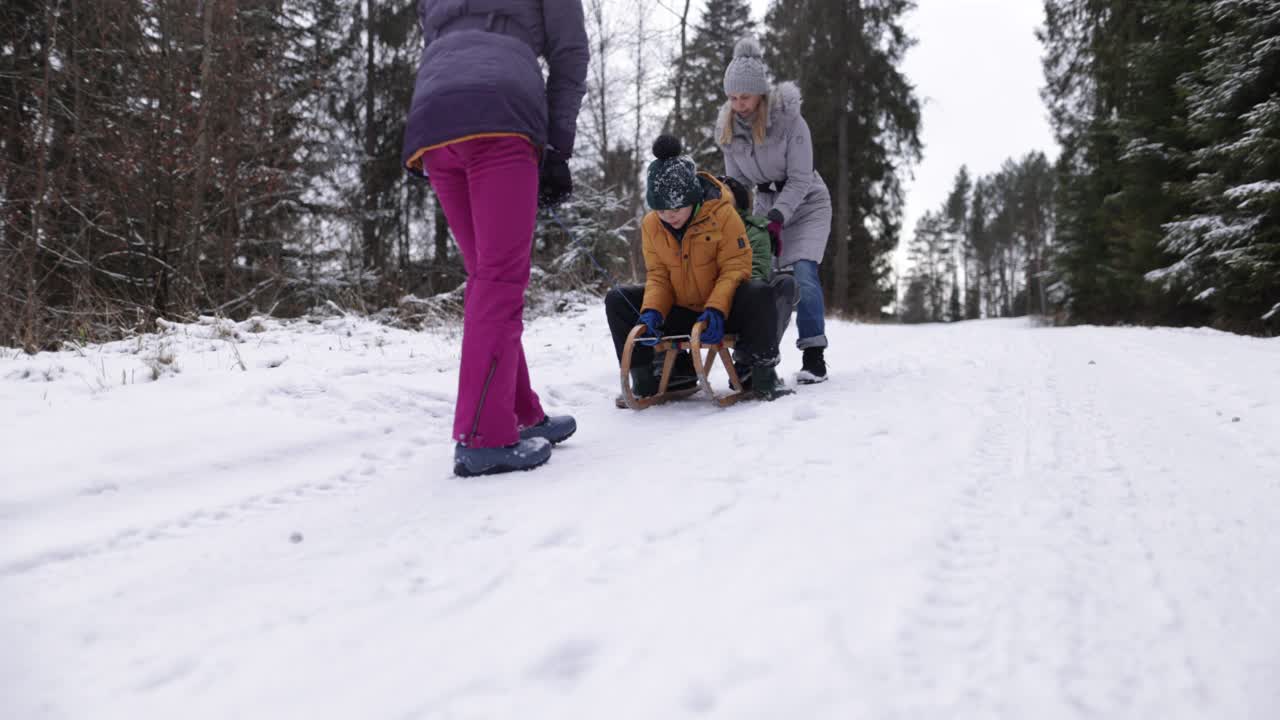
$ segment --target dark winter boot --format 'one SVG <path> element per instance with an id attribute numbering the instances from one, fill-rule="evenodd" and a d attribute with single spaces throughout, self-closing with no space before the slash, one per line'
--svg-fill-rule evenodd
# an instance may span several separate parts
<path id="1" fill-rule="evenodd" d="M 576 432 L 576 420 L 570 415 L 561 415 L 555 416 L 545 415 L 541 421 L 535 425 L 520 429 L 520 436 L 522 440 L 537 437 L 544 438 L 552 444 L 557 444 L 567 439 Z"/>
<path id="2" fill-rule="evenodd" d="M 752 380 L 750 389 L 759 399 L 771 401 L 795 392 L 787 388 L 778 376 L 774 367 L 770 366 L 753 367 L 751 375 Z"/>
<path id="3" fill-rule="evenodd" d="M 824 347 L 810 347 L 803 350 L 802 368 L 797 375 L 796 379 L 799 384 L 814 384 L 823 382 L 827 380 L 827 371 L 824 359 Z"/>
<path id="4" fill-rule="evenodd" d="M 735 362 L 734 367 L 736 373 L 742 386 L 743 391 L 748 393 L 752 388 L 752 383 L 753 369 L 751 365 L 743 363 Z M 730 390 L 734 390 L 731 380 L 729 384 Z"/>
<path id="5" fill-rule="evenodd" d="M 668 392 L 676 392 L 695 387 L 699 382 L 692 358 L 688 351 L 679 351 L 674 362 L 668 384 Z M 660 380 L 663 358 L 657 357 L 653 367 L 653 375 Z"/>
<path id="6" fill-rule="evenodd" d="M 461 477 L 469 477 L 518 471 L 531 470 L 547 462 L 551 454 L 551 443 L 543 437 L 532 437 L 504 447 L 486 448 L 473 448 L 458 444 L 455 448 L 454 474 Z"/>
<path id="7" fill-rule="evenodd" d="M 649 367 L 631 368 L 630 373 L 632 384 L 632 394 L 638 398 L 649 397 L 655 395 L 658 391 L 659 381 L 652 371 Z"/>
<path id="8" fill-rule="evenodd" d="M 634 397 L 638 399 L 649 397 L 657 393 L 659 386 L 659 380 L 649 367 L 635 368 L 630 369 L 631 391 Z M 628 405 L 624 397 L 620 392 L 615 398 L 615 407 L 619 409 L 627 409 Z"/>

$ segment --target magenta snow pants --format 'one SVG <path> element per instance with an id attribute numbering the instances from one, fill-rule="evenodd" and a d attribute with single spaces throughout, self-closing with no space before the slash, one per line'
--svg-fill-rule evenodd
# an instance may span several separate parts
<path id="1" fill-rule="evenodd" d="M 545 416 L 538 397 L 531 387 L 522 343 L 524 294 L 529 281 L 533 235 L 536 219 L 539 166 L 535 147 L 521 136 L 473 138 L 430 150 L 424 156 L 424 165 L 460 250 L 468 278 L 464 298 L 464 323 L 460 372 L 452 438 L 470 447 L 501 447 L 519 441 L 519 427 L 536 424 Z"/>

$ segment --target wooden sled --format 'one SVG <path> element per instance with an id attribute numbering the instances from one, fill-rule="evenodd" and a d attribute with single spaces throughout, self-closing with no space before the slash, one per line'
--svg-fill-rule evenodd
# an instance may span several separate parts
<path id="1" fill-rule="evenodd" d="M 736 336 L 726 335 L 719 344 L 703 345 L 699 339 L 704 329 L 704 323 L 699 322 L 694 325 L 689 335 L 664 336 L 653 346 L 654 352 L 666 352 L 657 394 L 647 397 L 636 397 L 632 389 L 630 373 L 633 351 L 638 339 L 648 331 L 645 325 L 638 325 L 630 332 L 623 348 L 620 371 L 622 393 L 620 407 L 642 410 L 660 404 L 689 397 L 701 390 L 714 402 L 721 407 L 727 407 L 750 395 L 744 389 L 733 365 L 730 353 L 736 340 Z M 678 352 L 689 350 L 698 379 L 698 386 L 674 391 L 668 391 L 672 371 Z M 733 391 L 724 394 L 716 394 L 709 377 L 718 357 L 728 373 Z"/>

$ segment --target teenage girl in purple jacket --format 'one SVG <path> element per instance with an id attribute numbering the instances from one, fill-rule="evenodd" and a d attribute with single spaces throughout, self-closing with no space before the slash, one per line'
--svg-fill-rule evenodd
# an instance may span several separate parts
<path id="1" fill-rule="evenodd" d="M 581 0 L 420 0 L 419 14 L 425 42 L 405 135 L 403 162 L 408 171 L 428 177 L 441 203 L 461 253 L 467 275 L 462 355 L 453 436 L 456 443 L 454 473 L 464 476 L 533 469 L 549 460 L 552 445 L 569 437 L 577 428 L 572 416 L 547 416 L 531 386 L 521 339 L 523 300 L 530 276 L 532 241 L 538 203 L 557 204 L 573 191 L 567 162 L 572 152 L 589 57 Z M 550 74 L 544 81 L 538 57 L 546 59 Z"/>

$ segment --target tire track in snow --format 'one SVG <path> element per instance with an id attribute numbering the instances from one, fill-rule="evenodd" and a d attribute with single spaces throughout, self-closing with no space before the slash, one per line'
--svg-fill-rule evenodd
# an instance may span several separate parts
<path id="1" fill-rule="evenodd" d="M 137 548 L 154 542 L 178 538 L 198 531 L 224 526 L 250 514 L 280 511 L 299 501 L 315 497 L 344 493 L 368 482 L 368 475 L 347 470 L 330 479 L 293 485 L 274 492 L 256 495 L 233 502 L 193 511 L 165 521 L 118 531 L 105 538 L 44 551 L 11 560 L 0 566 L 0 577 L 21 575 L 53 565 L 93 558 L 104 554 Z"/>
<path id="2" fill-rule="evenodd" d="M 1003 717 L 1005 679 L 1008 674 L 1008 611 L 1012 598 L 1008 586 L 1012 494 L 1026 478 L 1029 452 L 1025 427 L 1027 379 L 1017 368 L 1001 367 L 989 383 L 979 409 L 981 422 L 970 438 L 973 444 L 958 470 L 968 476 L 951 504 L 956 513 L 939 536 L 920 603 L 908 615 L 908 623 L 898 634 L 898 649 L 902 683 L 897 716 L 916 718 L 970 718 Z M 997 359 L 1016 354 L 995 352 L 990 356 Z"/>
<path id="3" fill-rule="evenodd" d="M 284 511 L 299 503 L 318 498 L 354 494 L 375 480 L 383 461 L 409 460 L 422 447 L 431 443 L 424 435 L 417 434 L 397 443 L 376 443 L 387 432 L 346 432 L 342 437 L 309 442 L 281 449 L 269 457 L 254 455 L 219 463 L 216 468 L 198 470 L 204 480 L 216 481 L 219 475 L 253 474 L 270 478 L 271 468 L 296 462 L 295 457 L 314 451 L 330 457 L 336 451 L 352 458 L 344 470 L 325 474 L 322 479 L 292 484 L 226 501 L 211 504 L 174 516 L 117 530 L 98 537 L 7 559 L 0 564 L 0 578 L 21 575 L 47 567 L 137 548 L 157 542 L 179 538 L 233 524 L 247 516 Z M 125 497 L 117 498 L 118 502 L 131 502 L 126 491 L 120 491 Z M 146 481 L 134 481 L 134 485 L 148 486 Z"/>
<path id="4" fill-rule="evenodd" d="M 224 491 L 186 512 L 96 530 L 81 528 L 82 539 L 0 558 L 0 578 L 25 574 L 46 567 L 139 547 L 225 526 L 249 515 L 286 509 L 309 499 L 357 492 L 375 479 L 381 467 L 411 461 L 424 447 L 436 444 L 423 432 L 393 436 L 397 429 L 421 423 L 444 423 L 452 417 L 452 397 L 400 379 L 402 372 L 381 371 L 395 381 L 379 383 L 353 401 L 333 402 L 332 379 L 291 378 L 252 389 L 231 401 L 268 403 L 274 398 L 285 398 L 288 409 L 301 415 L 329 417 L 336 423 L 329 432 L 288 444 L 258 448 L 214 460 L 171 465 L 158 474 L 140 477 L 105 477 L 80 489 L 77 497 L 52 496 L 9 513 L 32 513 L 31 532 L 40 532 L 53 521 L 76 523 L 75 513 L 92 515 L 96 523 L 106 513 L 117 514 L 134 503 L 152 503 L 181 487 L 188 477 L 214 483 L 235 479 L 242 492 Z M 299 475 L 301 465 L 311 466 L 320 479 L 271 487 L 272 478 Z M 335 371 L 344 376 L 352 374 L 349 367 Z M 54 508 L 60 516 L 42 517 Z M 195 457 L 208 457 L 204 447 Z M 181 457 L 182 446 L 170 449 Z"/>
<path id="5" fill-rule="evenodd" d="M 1131 376 L 1113 386 L 1078 389 L 1090 404 L 1099 446 L 1108 464 L 1123 453 L 1131 462 L 1110 466 L 1116 486 L 1108 499 L 1116 509 L 1115 527 L 1132 529 L 1128 561 L 1141 571 L 1148 600 L 1130 599 L 1130 606 L 1144 609 L 1133 624 L 1141 631 L 1125 649 L 1133 655 L 1132 706 L 1169 716 L 1272 717 L 1280 706 L 1280 695 L 1273 682 L 1280 665 L 1274 646 L 1280 634 L 1275 608 L 1280 600 L 1280 586 L 1266 580 L 1266 559 L 1280 557 L 1280 546 L 1266 508 L 1254 502 L 1279 475 L 1274 461 L 1247 431 L 1212 411 L 1223 403 L 1215 388 L 1219 382 L 1229 386 L 1232 379 L 1206 375 L 1200 364 L 1147 342 L 1127 342 L 1112 348 L 1107 363 L 1130 368 Z M 1169 394 L 1164 378 L 1180 378 L 1178 394 Z M 1222 646 L 1239 648 L 1222 657 Z M 1197 442 L 1177 442 L 1183 436 L 1196 438 Z M 1255 419 L 1265 430 L 1265 414 Z M 1113 418 L 1129 417 L 1122 427 Z M 1219 656 L 1212 664 L 1202 658 Z"/>
<path id="6" fill-rule="evenodd" d="M 1101 373 L 1078 353 L 1061 347 L 1048 364 L 1049 456 L 1033 506 L 1037 511 L 1026 535 L 1028 552 L 1020 558 L 1018 577 L 1028 580 L 1019 584 L 1032 589 L 1016 605 L 1017 626 L 1023 635 L 1045 628 L 1051 631 L 1041 635 L 1058 641 L 1037 646 L 1024 636 L 1017 641 L 1024 654 L 1019 670 L 1023 688 L 1053 678 L 1043 694 L 1057 697 L 1063 713 L 1084 717 L 1170 717 L 1186 711 L 1186 696 L 1165 707 L 1162 692 L 1171 687 L 1201 687 L 1195 671 L 1167 665 L 1168 657 L 1176 657 L 1182 614 L 1174 597 L 1162 583 L 1153 548 L 1138 515 L 1143 499 L 1130 466 L 1125 465 L 1109 410 L 1103 406 L 1115 389 L 1131 381 L 1109 369 Z"/>
<path id="7" fill-rule="evenodd" d="M 1091 716 L 1105 711 L 1108 700 L 1125 704 L 1133 681 L 1125 669 L 1091 662 L 1101 654 L 1097 644 L 1106 640 L 1099 616 L 1114 611 L 1116 583 L 1126 581 L 1115 576 L 1103 554 L 1114 554 L 1125 539 L 1113 536 L 1116 524 L 1110 498 L 1106 497 L 1108 486 L 1119 466 L 1114 456 L 1103 453 L 1098 440 L 1100 417 L 1091 396 L 1092 387 L 1059 388 L 1055 383 L 1054 416 L 1065 427 L 1055 427 L 1053 446 L 1057 472 L 1047 474 L 1045 489 L 1050 494 L 1040 532 L 1043 537 L 1058 541 L 1036 548 L 1047 556 L 1048 566 L 1057 568 L 1058 585 L 1030 611 L 1052 610 L 1056 615 L 1041 620 L 1066 631 L 1058 633 L 1065 643 L 1056 656 L 1048 655 L 1059 696 L 1066 707 L 1077 713 Z M 1069 399 L 1076 401 L 1073 407 L 1064 403 Z"/>

